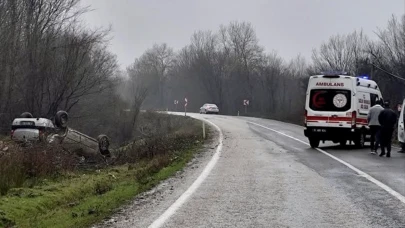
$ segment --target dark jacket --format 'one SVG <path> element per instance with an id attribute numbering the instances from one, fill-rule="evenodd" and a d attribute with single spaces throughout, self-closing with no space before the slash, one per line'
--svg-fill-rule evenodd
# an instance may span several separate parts
<path id="1" fill-rule="evenodd" d="M 392 110 L 388 108 L 386 108 L 380 113 L 378 118 L 379 122 L 380 123 L 382 128 L 390 129 L 394 129 L 397 122 L 397 117 L 396 113 Z"/>

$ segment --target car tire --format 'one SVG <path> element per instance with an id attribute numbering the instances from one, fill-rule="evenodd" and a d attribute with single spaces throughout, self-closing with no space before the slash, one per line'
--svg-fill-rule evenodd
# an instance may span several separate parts
<path id="1" fill-rule="evenodd" d="M 58 128 L 67 128 L 68 117 L 68 113 L 64 111 L 58 111 L 56 114 L 55 119 L 55 123 Z"/>
<path id="2" fill-rule="evenodd" d="M 319 147 L 320 141 L 319 139 L 313 138 L 309 138 L 309 140 L 311 148 L 315 148 Z"/>
<path id="3" fill-rule="evenodd" d="M 99 150 L 102 155 L 109 157 L 110 155 L 110 154 L 109 150 L 110 142 L 109 138 L 105 135 L 99 135 L 97 138 L 97 139 L 99 146 Z"/>
<path id="4" fill-rule="evenodd" d="M 33 118 L 33 115 L 32 114 L 28 112 L 23 112 L 25 113 L 22 113 L 20 117 L 23 118 Z"/>

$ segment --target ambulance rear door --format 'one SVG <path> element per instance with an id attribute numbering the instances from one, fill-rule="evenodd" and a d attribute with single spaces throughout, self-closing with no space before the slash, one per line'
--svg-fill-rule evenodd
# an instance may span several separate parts
<path id="1" fill-rule="evenodd" d="M 317 78 L 313 78 L 308 91 L 309 95 L 307 101 L 307 127 L 326 127 L 349 128 L 352 126 L 353 105 L 354 101 L 353 94 L 353 85 L 354 87 L 353 77 L 345 76 L 320 76 Z"/>

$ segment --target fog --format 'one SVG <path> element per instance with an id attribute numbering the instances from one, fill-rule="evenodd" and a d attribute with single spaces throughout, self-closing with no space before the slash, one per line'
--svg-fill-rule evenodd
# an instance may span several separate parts
<path id="1" fill-rule="evenodd" d="M 84 0 L 81 5 L 90 5 L 94 10 L 83 17 L 86 24 L 91 28 L 112 25 L 110 50 L 117 55 L 120 65 L 124 68 L 130 64 L 148 48 L 157 43 L 166 43 L 177 51 L 189 43 L 191 34 L 197 30 L 217 30 L 218 26 L 233 21 L 242 21 L 251 22 L 256 31 L 258 39 L 267 51 L 275 50 L 284 58 L 289 59 L 294 57 L 299 53 L 306 57 L 310 57 L 312 49 L 318 46 L 332 35 L 349 33 L 355 30 L 363 29 L 364 33 L 372 38 L 376 37 L 374 32 L 379 28 L 384 28 L 392 15 L 399 16 L 404 13 L 404 0 L 391 0 L 387 1 L 375 0 L 341 0 L 337 1 L 325 0 L 257 0 L 253 1 L 231 0 L 213 1 L 215 0 L 195 1 L 184 0 L 164 1 L 124 0 Z"/>
<path id="2" fill-rule="evenodd" d="M 7 0 L 7 4 L 0 5 L 0 58 L 4 64 L 0 64 L 0 131 L 8 132 L 10 123 L 14 117 L 25 111 L 32 112 L 34 116 L 53 117 L 58 110 L 67 110 L 81 129 L 90 135 L 100 127 L 111 126 L 111 135 L 117 135 L 121 128 L 114 128 L 117 119 L 122 119 L 122 110 L 132 109 L 134 114 L 130 119 L 129 132 L 135 127 L 138 112 L 142 109 L 165 110 L 175 110 L 174 100 L 180 101 L 177 108 L 183 111 L 184 99 L 188 98 L 188 112 L 198 112 L 203 103 L 214 103 L 218 105 L 222 114 L 233 115 L 239 114 L 270 118 L 297 123 L 302 123 L 303 105 L 308 77 L 325 70 L 344 70 L 353 75 L 373 75 L 382 91 L 384 97 L 395 102 L 402 101 L 405 91 L 399 81 L 389 76 L 386 72 L 405 77 L 405 23 L 402 17 L 405 1 L 397 0 L 388 2 L 373 0 L 313 1 L 257 1 L 253 4 L 242 1 L 163 1 L 45 0 L 46 4 L 28 5 L 22 0 Z M 246 99 L 251 101 L 246 113 L 242 101 Z M 41 18 L 47 18 L 55 22 L 49 23 Z M 84 6 L 89 6 L 90 12 L 83 10 Z"/>

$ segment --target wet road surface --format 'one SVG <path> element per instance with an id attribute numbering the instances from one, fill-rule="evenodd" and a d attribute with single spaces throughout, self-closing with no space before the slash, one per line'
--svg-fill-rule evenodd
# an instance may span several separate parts
<path id="1" fill-rule="evenodd" d="M 302 127 L 265 119 L 209 115 L 189 114 L 190 116 L 210 121 L 219 127 L 223 133 L 222 149 L 218 150 L 219 142 L 213 142 L 182 172 L 136 200 L 111 219 L 97 227 L 282 227 L 405 227 L 405 203 L 402 198 L 405 194 L 405 155 L 393 152 L 391 159 L 370 154 L 368 149 L 357 150 L 349 146 L 343 148 L 330 144 L 321 144 L 322 152 L 309 148 Z M 366 175 L 362 175 L 354 170 L 361 170 Z M 198 185 L 193 184 L 196 179 L 201 181 Z M 207 174 L 207 165 L 212 166 Z M 379 184 L 372 182 L 370 178 L 376 180 Z M 200 179 L 205 171 L 205 177 Z M 351 168 L 341 162 L 349 164 Z"/>

